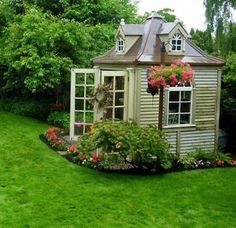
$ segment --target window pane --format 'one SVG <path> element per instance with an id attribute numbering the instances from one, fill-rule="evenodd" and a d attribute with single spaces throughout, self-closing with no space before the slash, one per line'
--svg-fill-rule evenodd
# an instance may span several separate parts
<path id="1" fill-rule="evenodd" d="M 107 119 L 111 119 L 112 117 L 112 108 L 106 108 L 104 111 L 104 118 Z"/>
<path id="2" fill-rule="evenodd" d="M 118 119 L 123 120 L 123 116 L 124 110 L 123 108 L 115 108 L 115 118 Z"/>
<path id="3" fill-rule="evenodd" d="M 177 50 L 181 50 L 181 46 L 177 46 Z"/>
<path id="4" fill-rule="evenodd" d="M 84 86 L 76 86 L 75 89 L 75 97 L 84 97 Z"/>
<path id="5" fill-rule="evenodd" d="M 77 73 L 76 76 L 76 84 L 84 84 L 85 83 L 85 79 L 84 81 L 85 77 L 84 73 Z"/>
<path id="6" fill-rule="evenodd" d="M 86 125 L 85 128 L 85 132 L 90 132 L 91 130 L 92 125 Z"/>
<path id="7" fill-rule="evenodd" d="M 75 123 L 77 123 L 78 125 L 82 125 L 81 124 L 83 121 L 83 113 L 81 112 L 76 112 L 75 115 Z"/>
<path id="8" fill-rule="evenodd" d="M 79 124 L 75 123 L 75 128 L 74 129 L 75 135 L 82 135 L 83 133 L 83 129 L 84 125 L 83 124 Z"/>
<path id="9" fill-rule="evenodd" d="M 170 114 L 168 117 L 168 124 L 171 125 L 178 124 L 178 116 L 180 115 L 176 114 L 172 114 L 174 115 Z"/>
<path id="10" fill-rule="evenodd" d="M 86 110 L 91 110 L 92 112 L 93 108 L 94 108 L 92 103 L 90 102 L 92 101 L 86 100 Z"/>
<path id="11" fill-rule="evenodd" d="M 84 110 L 84 100 L 82 99 L 76 99 L 75 102 L 75 110 Z"/>
<path id="12" fill-rule="evenodd" d="M 189 124 L 190 122 L 190 114 L 182 114 L 180 117 L 180 124 Z"/>
<path id="13" fill-rule="evenodd" d="M 85 115 L 85 122 L 88 123 L 92 123 L 93 121 L 93 113 L 91 112 L 86 112 Z"/>
<path id="14" fill-rule="evenodd" d="M 124 92 L 116 92 L 115 95 L 115 106 L 119 106 L 124 105 Z"/>
<path id="15" fill-rule="evenodd" d="M 92 74 L 87 73 L 86 76 L 87 76 L 86 79 L 86 84 L 94 85 L 94 74 L 90 73 Z"/>
<path id="16" fill-rule="evenodd" d="M 180 45 L 181 45 L 181 40 L 177 40 L 177 44 Z"/>
<path id="17" fill-rule="evenodd" d="M 191 99 L 191 91 L 182 91 L 181 96 L 181 101 L 190 101 Z"/>
<path id="18" fill-rule="evenodd" d="M 177 91 L 170 91 L 169 96 L 169 101 L 179 101 L 179 92 Z"/>
<path id="19" fill-rule="evenodd" d="M 114 89 L 119 90 L 124 90 L 124 77 L 120 76 L 118 77 L 116 77 L 116 88 Z"/>
<path id="20" fill-rule="evenodd" d="M 87 86 L 86 89 L 86 96 L 87 98 L 93 95 L 94 91 L 94 87 L 90 86 Z"/>
<path id="21" fill-rule="evenodd" d="M 169 106 L 169 113 L 178 113 L 179 111 L 179 103 L 170 103 Z"/>
<path id="22" fill-rule="evenodd" d="M 190 103 L 182 103 L 181 106 L 181 113 L 186 112 L 190 112 Z"/>
<path id="23" fill-rule="evenodd" d="M 112 76 L 108 76 L 104 77 L 104 83 L 107 84 L 111 84 L 111 88 L 113 89 L 113 81 L 114 77 Z"/>

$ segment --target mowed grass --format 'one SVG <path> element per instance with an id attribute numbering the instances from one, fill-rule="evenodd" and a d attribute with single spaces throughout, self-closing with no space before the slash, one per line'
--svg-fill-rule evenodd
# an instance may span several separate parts
<path id="1" fill-rule="evenodd" d="M 48 125 L 34 119 L 17 116 L 6 112 L 0 112 L 0 227 L 215 227 L 236 227 L 236 168 L 222 168 L 171 173 L 163 175 L 141 176 L 105 173 L 78 166 L 69 162 L 51 150 L 39 140 L 38 136 L 47 129 Z"/>

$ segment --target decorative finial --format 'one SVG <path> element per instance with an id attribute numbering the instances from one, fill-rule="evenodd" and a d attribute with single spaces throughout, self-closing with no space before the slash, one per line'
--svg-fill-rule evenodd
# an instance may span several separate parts
<path id="1" fill-rule="evenodd" d="M 120 24 L 121 25 L 125 25 L 125 21 L 122 17 Z"/>

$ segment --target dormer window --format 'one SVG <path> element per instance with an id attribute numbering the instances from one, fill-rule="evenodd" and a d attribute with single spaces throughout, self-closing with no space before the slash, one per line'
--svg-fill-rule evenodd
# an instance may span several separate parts
<path id="1" fill-rule="evenodd" d="M 117 52 L 124 52 L 125 48 L 125 43 L 124 38 L 123 40 L 120 36 L 117 40 L 117 43 L 116 48 Z"/>
<path id="2" fill-rule="evenodd" d="M 179 33 L 175 33 L 177 34 L 174 34 L 171 41 L 172 51 L 174 51 L 179 52 L 183 50 L 183 41 L 182 37 Z"/>

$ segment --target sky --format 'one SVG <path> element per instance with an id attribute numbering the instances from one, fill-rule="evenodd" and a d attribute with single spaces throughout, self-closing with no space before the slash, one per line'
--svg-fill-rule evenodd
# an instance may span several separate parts
<path id="1" fill-rule="evenodd" d="M 140 0 L 138 6 L 138 12 L 141 16 L 142 15 L 146 12 L 148 12 L 157 11 L 164 8 L 169 8 L 174 10 L 174 14 L 183 22 L 187 31 L 188 31 L 189 33 L 191 28 L 198 29 L 202 31 L 206 29 L 204 12 L 205 14 L 205 8 L 203 4 L 203 0 L 150 0 Z"/>

